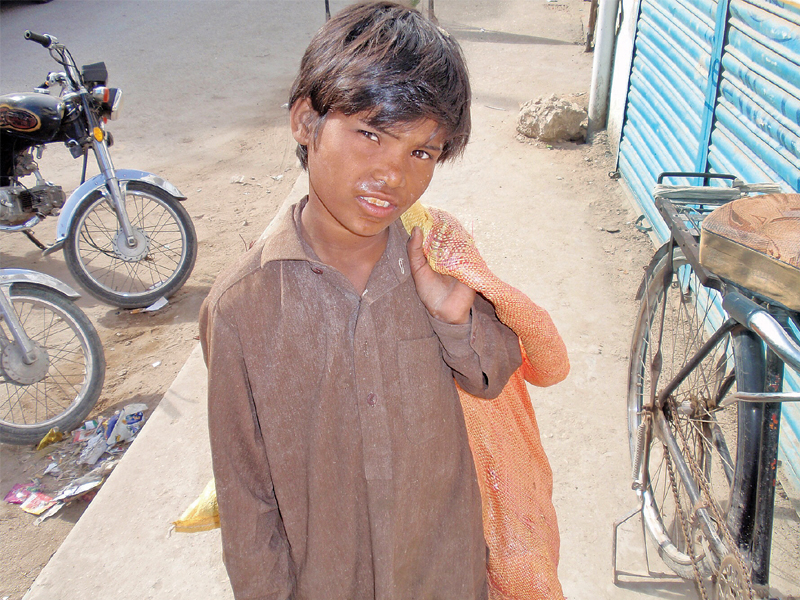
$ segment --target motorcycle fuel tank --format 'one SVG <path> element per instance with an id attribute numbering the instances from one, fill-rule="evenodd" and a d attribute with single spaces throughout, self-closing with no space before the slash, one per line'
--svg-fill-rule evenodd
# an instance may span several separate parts
<path id="1" fill-rule="evenodd" d="M 34 144 L 38 144 L 50 142 L 56 139 L 60 129 L 65 109 L 64 104 L 60 99 L 47 94 L 33 93 L 21 93 L 0 96 L 0 134 L 4 138 L 8 137 L 28 141 Z"/>

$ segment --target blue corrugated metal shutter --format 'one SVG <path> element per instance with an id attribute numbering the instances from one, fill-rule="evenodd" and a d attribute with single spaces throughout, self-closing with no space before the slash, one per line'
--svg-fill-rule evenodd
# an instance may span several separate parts
<path id="1" fill-rule="evenodd" d="M 619 149 L 618 170 L 661 242 L 669 235 L 653 204 L 652 191 L 657 174 L 667 170 L 731 172 L 747 182 L 773 181 L 781 183 L 786 191 L 800 192 L 800 5 L 790 0 L 641 0 L 625 117 Z M 800 405 L 784 404 L 781 434 L 781 455 L 789 477 L 800 490 Z M 787 371 L 787 387 L 800 390 L 800 375 Z"/>
<path id="2" fill-rule="evenodd" d="M 666 170 L 694 171 L 698 157 L 706 143 L 702 137 L 703 109 L 709 77 L 709 68 L 714 41 L 714 18 L 718 4 L 705 0 L 641 0 L 626 112 L 620 145 L 619 170 L 633 193 L 641 202 L 649 221 L 659 227 L 663 227 L 652 204 L 651 191 L 659 173 Z"/>
<path id="3" fill-rule="evenodd" d="M 749 181 L 761 180 L 783 182 L 788 189 L 800 190 L 800 65 L 800 8 L 756 1 L 732 0 L 730 5 L 729 32 L 723 55 L 715 124 L 712 132 L 708 161 L 713 170 L 734 172 Z"/>

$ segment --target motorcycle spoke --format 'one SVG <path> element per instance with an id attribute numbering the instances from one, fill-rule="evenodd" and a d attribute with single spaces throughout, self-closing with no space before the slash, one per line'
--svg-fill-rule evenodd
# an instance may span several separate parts
<path id="1" fill-rule="evenodd" d="M 10 401 L 6 402 L 8 409 L 3 416 L 2 420 L 19 424 L 32 424 L 46 419 L 65 410 L 70 404 L 74 396 L 65 396 L 69 401 L 62 405 L 48 394 L 45 379 L 35 386 L 17 386 L 13 384 L 5 384 L 7 389 L 12 388 L 11 393 L 7 394 Z"/>
<path id="2" fill-rule="evenodd" d="M 119 226 L 115 213 L 102 198 L 87 213 L 79 229 L 80 249 L 80 260 L 92 278 L 105 288 L 124 294 L 139 294 L 155 288 L 167 281 L 177 272 L 186 251 L 186 241 L 174 216 L 166 206 L 151 196 L 129 190 L 126 199 L 126 210 L 138 244 L 147 244 L 147 248 L 142 248 L 143 254 L 137 259 L 126 260 L 118 253 L 123 250 L 115 245 L 125 243 L 120 239 Z"/>
<path id="3" fill-rule="evenodd" d="M 3 403 L 4 406 L 8 406 L 8 410 L 2 415 L 2 420 L 14 422 L 14 419 L 9 417 L 14 414 L 14 408 L 21 403 L 19 399 L 21 391 L 21 387 L 6 382 L 4 385 L 6 389 L 11 391 L 3 395 L 9 399 Z M 24 412 L 20 410 L 20 413 L 24 416 Z"/>
<path id="4" fill-rule="evenodd" d="M 19 320 L 30 340 L 47 355 L 48 369 L 41 381 L 28 385 L 19 385 L 5 378 L 0 385 L 3 399 L 0 403 L 0 421 L 22 425 L 32 425 L 52 418 L 66 411 L 77 398 L 86 382 L 88 374 L 80 339 L 70 325 L 60 314 L 33 302 L 17 301 L 13 304 Z M 5 337 L 10 339 L 10 331 Z"/>

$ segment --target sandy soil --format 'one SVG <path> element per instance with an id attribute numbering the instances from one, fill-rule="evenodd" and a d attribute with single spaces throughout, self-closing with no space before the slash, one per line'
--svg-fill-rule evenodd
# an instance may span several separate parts
<path id="1" fill-rule="evenodd" d="M 197 343 L 197 312 L 217 274 L 259 236 L 300 173 L 282 104 L 308 36 L 321 21 L 318 14 L 301 25 L 301 15 L 287 16 L 283 25 L 302 32 L 294 37 L 274 29 L 277 39 L 263 48 L 225 46 L 225 34 L 211 35 L 210 21 L 217 18 L 228 23 L 226 15 L 184 14 L 198 33 L 210 35 L 203 48 L 184 49 L 170 34 L 165 41 L 173 61 L 190 72 L 170 73 L 186 86 L 190 73 L 208 86 L 200 99 L 184 97 L 186 112 L 176 110 L 172 100 L 148 95 L 147 91 L 170 84 L 170 74 L 146 72 L 147 66 L 135 63 L 136 52 L 145 57 L 151 50 L 124 53 L 111 44 L 99 53 L 72 21 L 89 14 L 74 15 L 66 22 L 57 21 L 66 6 L 85 12 L 83 4 L 60 2 L 34 15 L 41 20 L 40 31 L 57 32 L 78 58 L 104 59 L 109 65 L 112 80 L 128 94 L 122 117 L 110 127 L 117 141 L 111 151 L 117 165 L 144 169 L 165 176 L 189 197 L 185 205 L 194 222 L 199 242 L 198 260 L 189 282 L 159 312 L 134 314 L 98 303 L 86 294 L 78 303 L 96 326 L 105 347 L 107 370 L 103 393 L 91 418 L 105 418 L 129 403 L 142 402 L 154 408 Z M 20 598 L 85 509 L 86 502 L 75 502 L 56 516 L 35 527 L 35 518 L 12 505 L 0 503 L 0 527 L 5 551 L 0 556 L 0 572 L 4 573 L 0 597 Z M 41 474 L 49 463 L 69 446 L 63 443 L 38 454 L 32 448 L 0 445 L 0 494 L 4 495 L 13 484 L 40 478 L 45 492 L 58 489 L 66 483 Z M 66 269 L 61 253 L 45 257 L 20 234 L 0 236 L 2 266 L 32 268 L 55 276 L 79 289 Z M 487 28 L 472 27 L 466 18 L 450 26 L 458 36 L 468 42 L 508 40 L 509 59 L 513 59 L 515 44 L 530 42 L 523 36 L 503 32 L 504 10 L 474 1 L 467 9 L 479 13 Z M 554 161 L 574 163 L 563 176 L 581 183 L 602 178 L 612 167 L 605 151 L 572 145 L 551 149 Z M 50 146 L 40 164 L 43 174 L 69 191 L 79 184 L 80 166 L 62 147 Z M 177 23 L 178 17 L 167 13 L 162 4 L 146 6 L 165 20 L 154 32 L 132 33 L 136 26 L 156 28 L 137 13 L 138 2 L 119 3 L 127 25 L 124 35 L 134 45 L 137 35 L 151 37 Z M 261 66 L 255 75 L 270 81 L 253 83 L 252 94 L 233 93 L 223 85 L 244 69 L 238 63 L 246 58 Z M 596 186 L 598 226 L 622 232 L 628 211 L 621 206 L 602 206 L 602 188 Z M 6 41 L 31 25 L 23 18 L 33 7 L 13 4 L 3 6 L 3 34 Z M 545 6 L 547 17 L 561 25 L 571 44 L 580 41 L 581 27 L 577 15 Z M 34 83 L 24 71 L 15 74 L 8 55 L 2 92 L 28 88 Z M 45 72 L 54 67 L 33 45 L 15 44 L 12 49 Z M 636 237 L 607 232 L 609 260 Z M 480 99 L 482 105 L 514 115 L 517 107 L 485 93 Z M 49 219 L 34 229 L 37 236 L 47 244 L 54 239 L 56 219 Z M 206 62 L 224 70 L 212 84 L 209 76 L 189 68 L 201 69 Z M 517 145 L 512 117 L 503 131 L 493 133 Z M 584 73 L 591 60 L 576 45 L 574 54 Z M 636 267 L 626 264 L 623 275 L 636 272 Z M 147 73 L 147 86 L 135 77 Z M 478 61 L 499 59 L 476 55 Z M 636 253 L 646 254 L 646 243 Z M 574 161 L 576 148 L 583 157 Z M 448 8 L 440 2 L 440 15 Z M 573 85 L 567 91 L 580 91 Z"/>
<path id="2" fill-rule="evenodd" d="M 119 167 L 141 168 L 166 177 L 189 197 L 186 206 L 197 230 L 199 245 L 197 264 L 187 284 L 159 312 L 137 314 L 108 307 L 85 295 L 78 303 L 97 327 L 105 348 L 107 367 L 106 384 L 93 416 L 107 416 L 132 401 L 155 407 L 197 343 L 197 312 L 218 273 L 259 236 L 300 174 L 282 107 L 301 54 L 312 32 L 323 22 L 322 2 L 281 1 L 197 3 L 122 1 L 102 4 L 57 0 L 47 5 L 3 4 L 0 24 L 3 76 L 0 93 L 29 89 L 54 65 L 40 48 L 17 41 L 26 27 L 54 33 L 83 61 L 106 60 L 114 83 L 128 94 L 123 115 L 111 128 L 117 141 L 112 153 Z M 569 253 L 600 245 L 596 276 L 613 285 L 621 312 L 631 323 L 635 313 L 634 295 L 653 248 L 649 240 L 631 224 L 636 217 L 618 183 L 608 177 L 614 162 L 601 136 L 593 145 L 562 144 L 550 147 L 516 139 L 514 120 L 519 104 L 533 96 L 511 100 L 509 90 L 536 88 L 543 94 L 586 92 L 592 57 L 581 52 L 581 15 L 589 3 L 573 0 L 553 4 L 522 1 L 436 0 L 442 22 L 463 44 L 473 73 L 511 72 L 529 46 L 540 43 L 541 59 L 532 69 L 517 69 L 519 80 L 502 80 L 508 89 L 498 90 L 489 76 L 475 87 L 474 119 L 484 119 L 478 135 L 492 136 L 495 145 L 512 149 L 516 160 L 502 167 L 511 170 L 546 164 L 541 181 L 582 204 L 576 212 L 578 238 L 565 243 Z M 33 517 L 8 504 L 0 503 L 0 534 L 2 538 L 0 599 L 18 600 L 80 517 L 86 504 L 77 502 L 37 527 Z M 59 253 L 45 258 L 21 234 L 0 236 L 0 265 L 30 268 L 51 274 L 76 287 Z M 37 454 L 29 448 L 0 445 L 0 493 L 41 474 L 52 451 Z M 558 296 L 542 299 L 561 315 L 569 314 L 569 298 L 592 291 L 589 284 L 561 271 L 559 263 L 520 266 L 506 260 L 502 276 L 513 282 L 521 277 L 514 269 L 544 270 L 557 281 Z M 43 174 L 69 191 L 78 183 L 80 167 L 63 148 L 52 146 L 41 163 Z M 625 368 L 629 324 L 608 323 L 606 349 L 603 340 L 585 340 L 586 353 L 614 353 L 615 367 Z M 54 218 L 36 227 L 35 234 L 46 243 L 54 239 Z M 478 243 L 498 233 L 477 224 Z M 586 423 L 585 435 L 609 436 Z M 43 477 L 47 489 L 56 489 L 64 483 Z M 490 265 L 501 263 L 505 256 L 488 256 Z M 567 435 L 548 444 L 570 444 Z M 566 330 L 581 327 L 578 317 Z M 331 2 L 334 12 L 346 2 Z M 575 415 L 577 426 L 587 415 Z M 577 468 L 597 469 L 590 463 Z"/>

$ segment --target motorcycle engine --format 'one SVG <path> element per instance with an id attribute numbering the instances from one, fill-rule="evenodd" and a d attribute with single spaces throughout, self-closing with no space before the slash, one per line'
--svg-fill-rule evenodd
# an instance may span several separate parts
<path id="1" fill-rule="evenodd" d="M 63 205 L 66 199 L 65 193 L 61 187 L 47 183 L 28 188 L 17 186 L 0 187 L 0 224 L 7 225 L 15 225 L 23 223 L 36 214 L 48 216 Z"/>

